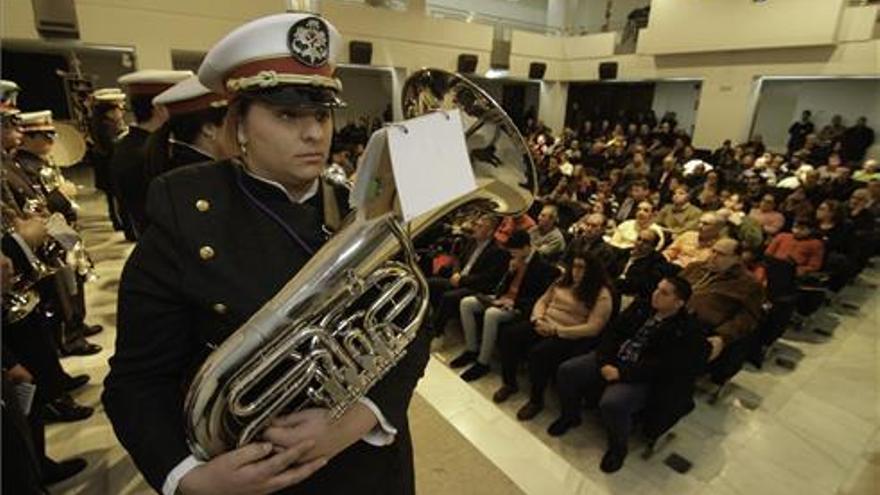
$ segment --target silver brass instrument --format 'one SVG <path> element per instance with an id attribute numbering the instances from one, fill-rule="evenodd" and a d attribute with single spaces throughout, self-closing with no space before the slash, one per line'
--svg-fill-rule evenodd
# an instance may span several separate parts
<path id="1" fill-rule="evenodd" d="M 403 89 L 403 107 L 408 118 L 443 109 L 460 109 L 472 165 L 479 189 L 416 218 L 404 227 L 397 212 L 393 211 L 369 217 L 363 205 L 346 220 L 345 224 L 271 300 L 210 354 L 197 373 L 185 399 L 185 426 L 190 448 L 197 457 L 207 459 L 250 442 L 279 414 L 315 407 L 327 408 L 337 419 L 405 356 L 406 348 L 419 331 L 427 309 L 429 288 L 416 262 L 411 240 L 458 207 L 476 205 L 499 214 L 514 215 L 527 211 L 536 193 L 535 169 L 524 140 L 509 117 L 484 91 L 459 75 L 427 68 L 409 77 Z M 357 180 L 372 180 L 358 175 Z"/>
<path id="2" fill-rule="evenodd" d="M 25 281 L 22 275 L 16 274 L 13 278 L 11 291 L 3 295 L 2 304 L 5 324 L 12 324 L 22 320 L 32 313 L 37 307 L 40 302 L 40 298 L 39 294 L 28 281 Z"/>

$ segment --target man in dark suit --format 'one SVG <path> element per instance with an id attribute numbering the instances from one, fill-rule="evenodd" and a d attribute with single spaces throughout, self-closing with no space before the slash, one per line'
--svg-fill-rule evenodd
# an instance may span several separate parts
<path id="1" fill-rule="evenodd" d="M 811 110 L 804 110 L 802 113 L 801 120 L 793 123 L 788 129 L 789 139 L 787 145 L 789 154 L 793 153 L 801 149 L 805 144 L 807 136 L 814 132 L 815 128 L 814 124 L 811 120 Z"/>
<path id="2" fill-rule="evenodd" d="M 131 108 L 135 118 L 135 123 L 129 127 L 127 132 L 115 145 L 109 167 L 114 193 L 119 202 L 120 212 L 126 239 L 134 241 L 142 233 L 146 223 L 145 205 L 148 185 L 145 174 L 145 149 L 148 138 L 167 120 L 167 113 L 164 108 L 153 106 L 152 99 L 157 95 L 182 80 L 192 76 L 192 71 L 173 71 L 141 70 L 121 76 L 117 82 L 124 87 L 129 97 Z"/>
<path id="3" fill-rule="evenodd" d="M 415 492 L 407 412 L 410 398 L 428 360 L 428 332 L 418 331 L 401 361 L 336 420 L 321 406 L 281 415 L 250 443 L 206 460 L 193 456 L 185 433 L 183 403 L 191 378 L 212 350 L 255 314 L 313 258 L 339 256 L 322 250 L 328 232 L 340 227 L 344 203 L 320 177 L 327 161 L 333 129 L 332 109 L 341 104 L 338 94 L 341 84 L 332 76 L 342 37 L 326 20 L 306 13 L 284 13 L 256 19 L 230 33 L 207 54 L 198 77 L 209 90 L 234 92 L 229 112 L 237 158 L 182 167 L 152 180 L 147 203 L 150 223 L 126 264 L 120 284 L 116 354 L 112 357 L 103 400 L 116 434 L 150 485 L 165 494 L 266 493 L 282 490 L 287 494 L 344 493 L 407 495 Z M 269 86 L 261 75 L 270 67 L 277 76 Z"/>
<path id="4" fill-rule="evenodd" d="M 477 293 L 490 293 L 500 280 L 508 266 L 509 254 L 495 243 L 493 234 L 498 224 L 498 217 L 487 214 L 481 216 L 474 222 L 470 249 L 462 267 L 448 278 L 432 277 L 428 279 L 433 310 L 432 325 L 436 336 L 442 335 L 449 317 L 456 313 L 460 302 L 464 297 Z"/>
<path id="5" fill-rule="evenodd" d="M 460 313 L 467 349 L 459 356 L 450 362 L 450 367 L 457 368 L 473 363 L 461 376 L 466 381 L 472 381 L 480 378 L 490 371 L 489 362 L 496 344 L 500 324 L 519 318 L 526 318 L 531 314 L 532 308 L 554 280 L 559 276 L 559 270 L 545 261 L 533 251 L 528 233 L 521 231 L 513 233 L 505 247 L 510 253 L 509 268 L 495 290 L 492 296 L 481 294 L 469 296 L 462 299 L 460 305 Z M 478 341 L 476 317 L 479 313 L 483 315 L 482 336 Z"/>
<path id="6" fill-rule="evenodd" d="M 656 232 L 650 229 L 645 229 L 640 232 L 629 258 L 620 277 L 616 280 L 616 286 L 619 293 L 646 300 L 650 298 L 658 282 L 665 276 L 673 274 L 679 271 L 679 267 L 668 262 L 664 256 L 658 251 L 659 237 Z"/>
<path id="7" fill-rule="evenodd" d="M 598 213 L 590 213 L 581 218 L 575 226 L 576 233 L 563 255 L 563 260 L 569 262 L 580 253 L 588 253 L 599 261 L 612 279 L 618 276 L 621 269 L 616 249 L 604 241 L 603 237 L 607 223 L 605 215 Z"/>
<path id="8" fill-rule="evenodd" d="M 598 403 L 608 439 L 608 449 L 602 459 L 600 467 L 605 473 L 620 470 L 628 450 L 628 440 L 634 414 L 650 404 L 652 395 L 656 395 L 663 385 L 682 377 L 691 385 L 702 366 L 706 348 L 697 321 L 685 310 L 691 291 L 689 283 L 675 275 L 661 280 L 654 291 L 650 301 L 637 301 L 627 308 L 604 335 L 602 342 L 596 351 L 570 359 L 560 366 L 557 381 L 560 395 L 562 414 L 548 429 L 550 436 L 559 436 L 581 423 L 582 399 L 586 396 L 591 403 Z M 692 387 L 683 387 L 683 402 L 691 401 Z M 664 397 L 672 408 L 677 408 L 678 397 Z M 661 407 L 659 414 L 665 414 Z"/>

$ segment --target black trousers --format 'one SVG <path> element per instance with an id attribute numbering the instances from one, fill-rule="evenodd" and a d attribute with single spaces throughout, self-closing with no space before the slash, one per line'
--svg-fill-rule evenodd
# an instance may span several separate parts
<path id="1" fill-rule="evenodd" d="M 559 367 L 557 379 L 563 417 L 571 419 L 579 418 L 584 398 L 591 404 L 597 402 L 608 439 L 608 447 L 626 451 L 632 426 L 633 416 L 647 405 L 650 384 L 644 382 L 640 383 L 607 382 L 601 375 L 596 353 L 592 352 L 585 355 L 575 357 L 565 362 Z"/>
<path id="2" fill-rule="evenodd" d="M 463 298 L 474 294 L 475 292 L 470 289 L 462 287 L 454 288 L 448 279 L 440 277 L 431 277 L 427 279 L 429 290 L 431 307 L 433 311 L 431 319 L 431 326 L 436 335 L 442 335 L 449 318 L 453 315 L 459 315 L 459 303 Z"/>
<path id="3" fill-rule="evenodd" d="M 37 410 L 37 403 L 46 404 L 60 397 L 65 391 L 65 386 L 68 376 L 62 367 L 58 355 L 51 333 L 51 329 L 47 328 L 45 318 L 37 310 L 25 318 L 13 324 L 3 324 L 3 345 L 13 352 L 21 364 L 30 371 L 37 386 L 33 409 Z"/>
<path id="4" fill-rule="evenodd" d="M 520 364 L 524 359 L 528 360 L 528 371 L 531 384 L 530 401 L 537 404 L 543 404 L 545 390 L 549 382 L 555 375 L 560 364 L 572 357 L 587 353 L 598 344 L 597 338 L 565 339 L 557 337 L 544 337 L 538 334 L 529 320 L 518 320 L 503 327 L 499 334 L 499 346 L 502 358 L 502 375 L 503 383 L 513 387 L 517 386 L 517 371 Z"/>
<path id="5" fill-rule="evenodd" d="M 25 417 L 12 393 L 12 384 L 4 379 L 2 386 L 3 403 L 2 410 L 2 468 L 3 472 L 2 481 L 2 493 L 41 494 L 47 493 L 42 487 L 41 457 L 38 455 L 33 441 L 38 437 L 42 443 L 43 453 L 45 449 L 44 432 L 42 425 L 42 418 L 37 421 L 38 432 L 34 430 L 34 423 Z M 42 413 L 38 410 L 32 410 L 30 417 L 40 417 Z M 32 408 L 37 407 L 35 402 Z"/>

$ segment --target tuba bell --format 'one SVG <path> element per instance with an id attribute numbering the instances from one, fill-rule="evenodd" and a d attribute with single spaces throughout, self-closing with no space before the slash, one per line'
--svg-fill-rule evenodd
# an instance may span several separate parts
<path id="1" fill-rule="evenodd" d="M 207 357 L 191 382 L 184 404 L 185 426 L 189 448 L 199 458 L 208 459 L 251 442 L 277 415 L 310 407 L 324 407 L 337 419 L 400 361 L 422 325 L 428 306 L 428 286 L 418 266 L 412 240 L 444 217 L 465 205 L 510 216 L 527 211 L 537 191 L 534 165 L 522 136 L 505 112 L 482 90 L 460 75 L 426 68 L 413 74 L 404 84 L 402 102 L 407 119 L 430 112 L 458 109 L 461 113 L 464 133 L 478 188 L 470 193 L 422 215 L 404 225 L 398 212 L 392 211 L 370 217 L 357 210 L 347 217 L 345 224 L 279 292 Z M 358 176 L 357 181 L 371 178 Z"/>

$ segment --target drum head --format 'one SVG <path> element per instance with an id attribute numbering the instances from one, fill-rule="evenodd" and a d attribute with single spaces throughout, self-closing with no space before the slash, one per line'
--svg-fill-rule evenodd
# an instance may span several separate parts
<path id="1" fill-rule="evenodd" d="M 81 161 L 85 155 L 86 151 L 86 143 L 85 138 L 81 132 L 73 124 L 66 122 L 60 122 L 56 121 L 55 124 L 57 134 L 57 138 L 52 150 L 51 155 L 54 163 L 60 167 L 67 167 L 72 166 Z"/>

